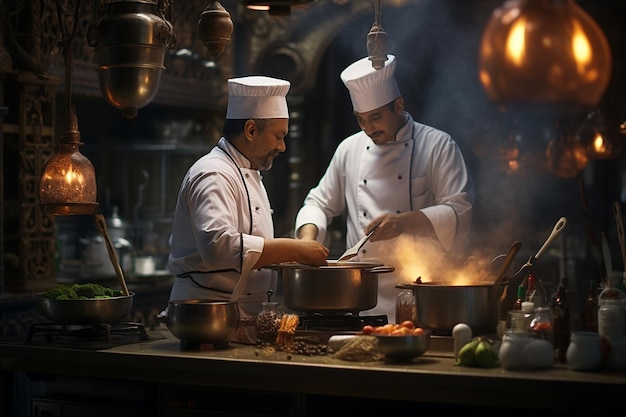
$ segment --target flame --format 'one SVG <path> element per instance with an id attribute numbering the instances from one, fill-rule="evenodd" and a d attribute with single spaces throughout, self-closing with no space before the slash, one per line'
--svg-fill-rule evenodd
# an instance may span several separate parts
<path id="1" fill-rule="evenodd" d="M 593 148 L 595 153 L 598 154 L 602 155 L 608 152 L 608 147 L 605 139 L 601 133 L 600 132 L 596 132 L 593 142 Z"/>
<path id="2" fill-rule="evenodd" d="M 410 237 L 400 236 L 397 240 L 391 260 L 388 264 L 393 265 L 399 278 L 399 284 L 415 283 L 418 277 L 422 283 L 432 282 L 444 285 L 466 285 L 472 283 L 493 283 L 495 276 L 489 272 L 490 268 L 491 258 L 483 257 L 471 257 L 462 265 L 455 265 L 451 260 L 452 255 L 444 251 L 437 245 L 425 240 L 415 240 Z"/>
<path id="3" fill-rule="evenodd" d="M 511 62 L 516 66 L 522 66 L 524 58 L 525 48 L 525 41 L 526 19 L 521 18 L 514 22 L 513 24 L 507 38 L 506 45 L 506 54 Z"/>

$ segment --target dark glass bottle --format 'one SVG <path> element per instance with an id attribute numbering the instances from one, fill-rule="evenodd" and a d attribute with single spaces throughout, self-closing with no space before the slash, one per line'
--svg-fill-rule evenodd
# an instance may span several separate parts
<path id="1" fill-rule="evenodd" d="M 543 307 L 544 305 L 543 295 L 543 291 L 537 286 L 537 279 L 535 275 L 529 272 L 528 277 L 528 286 L 526 292 L 526 301 L 532 302 L 536 308 Z"/>
<path id="2" fill-rule="evenodd" d="M 513 306 L 513 310 L 521 310 L 522 308 L 522 303 L 527 300 L 526 299 L 526 287 L 522 285 L 521 284 L 518 288 L 517 293 L 517 297 Z"/>
<path id="3" fill-rule="evenodd" d="M 567 300 L 566 287 L 567 279 L 564 277 L 559 285 L 557 290 L 552 300 L 553 322 L 553 345 L 555 353 L 555 360 L 564 363 L 566 362 L 566 354 L 570 341 L 570 308 Z"/>
<path id="4" fill-rule="evenodd" d="M 590 282 L 589 289 L 585 303 L 585 330 L 591 332 L 598 332 L 598 322 L 597 318 L 598 310 L 598 302 L 597 298 L 598 294 L 598 290 L 597 281 L 592 279 Z"/>

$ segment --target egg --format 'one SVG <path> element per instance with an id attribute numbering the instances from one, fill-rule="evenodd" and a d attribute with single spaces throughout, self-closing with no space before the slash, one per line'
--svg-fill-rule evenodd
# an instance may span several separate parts
<path id="1" fill-rule="evenodd" d="M 455 359 L 458 359 L 458 353 L 461 348 L 472 340 L 472 331 L 470 326 L 464 323 L 457 323 L 453 328 L 452 333 L 454 340 L 454 355 Z"/>

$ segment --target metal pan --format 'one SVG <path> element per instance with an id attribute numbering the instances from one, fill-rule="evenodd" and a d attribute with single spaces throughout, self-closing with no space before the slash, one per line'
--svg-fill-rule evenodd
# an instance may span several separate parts
<path id="1" fill-rule="evenodd" d="M 130 292 L 128 296 L 121 296 L 108 298 L 96 299 L 60 300 L 47 298 L 40 294 L 36 297 L 37 306 L 39 310 L 44 317 L 56 323 L 84 325 L 101 324 L 113 324 L 129 318 L 133 300 L 134 292 Z"/>

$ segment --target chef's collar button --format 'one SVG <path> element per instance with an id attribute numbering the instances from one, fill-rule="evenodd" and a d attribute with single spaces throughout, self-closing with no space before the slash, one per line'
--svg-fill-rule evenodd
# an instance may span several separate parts
<path id="1" fill-rule="evenodd" d="M 402 175 L 401 174 L 397 176 L 398 180 L 402 180 Z"/>
<path id="2" fill-rule="evenodd" d="M 257 206 L 255 208 L 256 211 L 259 211 L 260 208 Z"/>
<path id="3" fill-rule="evenodd" d="M 249 176 L 249 173 L 246 173 L 245 176 L 247 178 L 249 178 L 250 174 Z"/>
<path id="4" fill-rule="evenodd" d="M 366 146 L 366 150 L 369 150 L 370 148 L 370 146 Z"/>
<path id="5" fill-rule="evenodd" d="M 400 214 L 401 212 L 401 210 L 396 210 L 396 214 Z"/>
<path id="6" fill-rule="evenodd" d="M 366 186 L 367 183 L 367 179 L 364 179 L 363 182 Z"/>
<path id="7" fill-rule="evenodd" d="M 366 217 L 368 217 L 368 213 L 367 212 L 363 212 L 363 216 Z"/>
<path id="8" fill-rule="evenodd" d="M 408 143 L 405 143 L 404 146 L 407 147 L 408 147 Z"/>

